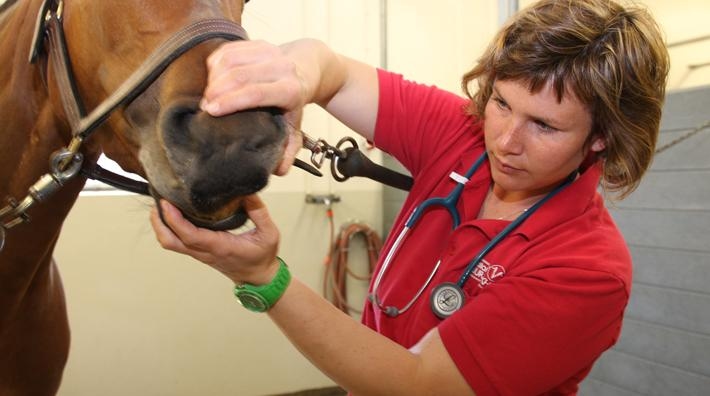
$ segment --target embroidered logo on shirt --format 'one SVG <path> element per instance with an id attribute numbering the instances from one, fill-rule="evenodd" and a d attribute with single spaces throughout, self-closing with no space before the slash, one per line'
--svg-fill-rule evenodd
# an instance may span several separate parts
<path id="1" fill-rule="evenodd" d="M 492 264 L 483 259 L 476 267 L 471 275 L 471 277 L 477 281 L 480 288 L 482 288 L 492 283 L 501 278 L 505 275 L 505 268 L 499 265 Z"/>

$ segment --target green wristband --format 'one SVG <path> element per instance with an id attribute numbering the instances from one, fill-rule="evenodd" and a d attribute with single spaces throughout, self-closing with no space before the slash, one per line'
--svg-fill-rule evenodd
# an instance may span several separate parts
<path id="1" fill-rule="evenodd" d="M 239 284 L 234 286 L 234 293 L 240 303 L 247 309 L 254 312 L 267 312 L 279 299 L 283 295 L 289 284 L 291 279 L 291 274 L 285 262 L 278 256 L 279 268 L 276 274 L 270 283 L 263 285 Z"/>

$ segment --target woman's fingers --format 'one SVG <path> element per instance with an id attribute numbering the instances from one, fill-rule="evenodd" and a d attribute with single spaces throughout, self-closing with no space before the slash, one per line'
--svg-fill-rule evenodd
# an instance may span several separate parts
<path id="1" fill-rule="evenodd" d="M 262 201 L 255 194 L 245 198 L 243 202 L 246 213 L 254 224 L 255 228 L 240 234 L 203 229 L 195 226 L 185 219 L 176 207 L 164 200 L 159 201 L 162 217 L 155 208 L 151 214 L 151 222 L 158 240 L 164 248 L 188 255 L 213 267 L 229 277 L 236 282 L 243 281 L 268 279 L 274 263 L 279 241 L 279 232 Z"/>
<path id="2" fill-rule="evenodd" d="M 280 48 L 265 42 L 234 42 L 223 45 L 208 58 L 208 83 L 203 95 L 202 109 L 214 116 L 220 116 L 245 109 L 270 106 L 291 110 L 303 105 L 303 81 L 298 75 L 295 64 L 282 53 Z"/>
<path id="3" fill-rule="evenodd" d="M 154 207 L 151 211 L 150 220 L 152 226 L 156 235 L 156 237 L 163 248 L 183 253 L 186 253 L 187 249 L 177 236 L 172 231 L 162 220 L 157 208 Z"/>
<path id="4" fill-rule="evenodd" d="M 282 159 L 274 172 L 277 176 L 283 176 L 287 174 L 293 164 L 298 153 L 303 145 L 303 137 L 300 129 L 294 128 L 289 121 L 287 127 L 288 133 L 286 146 L 283 153 Z"/>
<path id="5" fill-rule="evenodd" d="M 211 115 L 217 117 L 248 109 L 263 107 L 277 107 L 285 110 L 289 110 L 299 106 L 297 93 L 301 90 L 291 82 L 286 80 L 276 80 L 265 82 L 255 83 L 251 82 L 239 87 L 235 87 L 213 96 L 209 99 L 205 97 L 200 105 L 202 110 L 207 112 Z"/>
<path id="6" fill-rule="evenodd" d="M 279 232 L 262 201 L 255 194 L 245 198 L 243 203 L 247 214 L 255 225 L 254 229 L 236 235 L 228 232 L 219 232 L 197 227 L 185 219 L 177 208 L 165 200 L 160 201 L 162 220 L 155 208 L 151 214 L 151 222 L 159 241 L 164 248 L 204 258 L 206 254 L 215 257 L 224 257 L 241 254 L 245 256 L 258 255 L 260 250 L 274 250 L 279 241 Z"/>
<path id="7" fill-rule="evenodd" d="M 268 211 L 262 200 L 256 195 L 252 195 L 245 198 L 243 202 L 245 210 L 248 216 L 254 224 L 255 228 L 253 235 L 258 239 L 258 243 L 263 245 L 267 249 L 273 248 L 278 244 L 279 238 L 279 232 Z"/>
<path id="8" fill-rule="evenodd" d="M 247 41 L 235 41 L 224 44 L 212 53 L 207 59 L 207 65 L 212 69 L 228 69 L 237 66 L 260 62 L 272 58 L 280 53 L 279 47 L 262 40 L 249 40 Z"/>
<path id="9" fill-rule="evenodd" d="M 220 234 L 207 230 L 196 227 L 184 219 L 180 211 L 171 204 L 164 200 L 160 200 L 160 206 L 162 218 L 156 207 L 153 209 L 151 215 L 151 222 L 157 238 L 161 246 L 166 249 L 191 256 L 195 259 L 210 265 L 214 264 L 220 260 L 220 256 L 224 249 L 220 249 L 220 237 L 210 236 L 209 233 Z"/>

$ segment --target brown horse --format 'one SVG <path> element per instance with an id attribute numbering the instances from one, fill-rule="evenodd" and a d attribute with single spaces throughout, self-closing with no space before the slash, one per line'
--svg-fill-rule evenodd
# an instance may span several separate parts
<path id="1" fill-rule="evenodd" d="M 271 109 L 258 109 L 215 119 L 199 110 L 198 104 L 206 81 L 205 58 L 226 39 L 237 39 L 244 0 L 133 0 L 111 1 L 83 0 L 8 0 L 0 8 L 0 192 L 0 212 L 18 211 L 16 218 L 0 218 L 0 296 L 0 395 L 52 395 L 58 390 L 69 347 L 69 328 L 60 276 L 51 255 L 63 223 L 86 179 L 69 171 L 78 163 L 93 164 L 102 152 L 126 169 L 148 179 L 154 196 L 170 200 L 197 223 L 216 228 L 238 227 L 245 220 L 239 198 L 263 188 L 282 155 L 286 134 L 281 114 Z M 113 102 L 111 115 L 91 111 L 103 106 L 129 83 L 158 46 L 170 39 L 184 44 L 180 48 L 169 47 L 168 56 L 153 63 L 164 65 L 130 86 L 134 89 Z M 227 32 L 203 33 L 216 23 L 199 24 L 206 19 L 226 26 Z M 180 30 L 182 36 L 201 35 L 196 42 L 172 35 Z M 20 212 L 13 200 L 33 203 Z M 66 58 L 52 58 L 53 51 L 61 55 L 63 42 L 66 46 Z M 52 157 L 60 149 L 68 156 Z M 196 23 L 202 28 L 181 30 Z M 34 50 L 33 64 L 27 60 Z"/>

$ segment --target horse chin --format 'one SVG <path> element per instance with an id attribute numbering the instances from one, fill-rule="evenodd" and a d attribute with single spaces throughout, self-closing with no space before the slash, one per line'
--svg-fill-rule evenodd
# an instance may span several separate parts
<path id="1" fill-rule="evenodd" d="M 219 212 L 207 216 L 203 214 L 196 214 L 192 211 L 185 209 L 174 203 L 173 203 L 181 212 L 184 218 L 197 227 L 209 229 L 215 231 L 224 231 L 236 229 L 245 224 L 248 218 L 245 210 L 241 204 L 242 198 L 237 198 Z M 167 225 L 159 201 L 164 198 L 154 189 L 151 187 L 150 192 L 156 203 L 161 220 Z"/>

